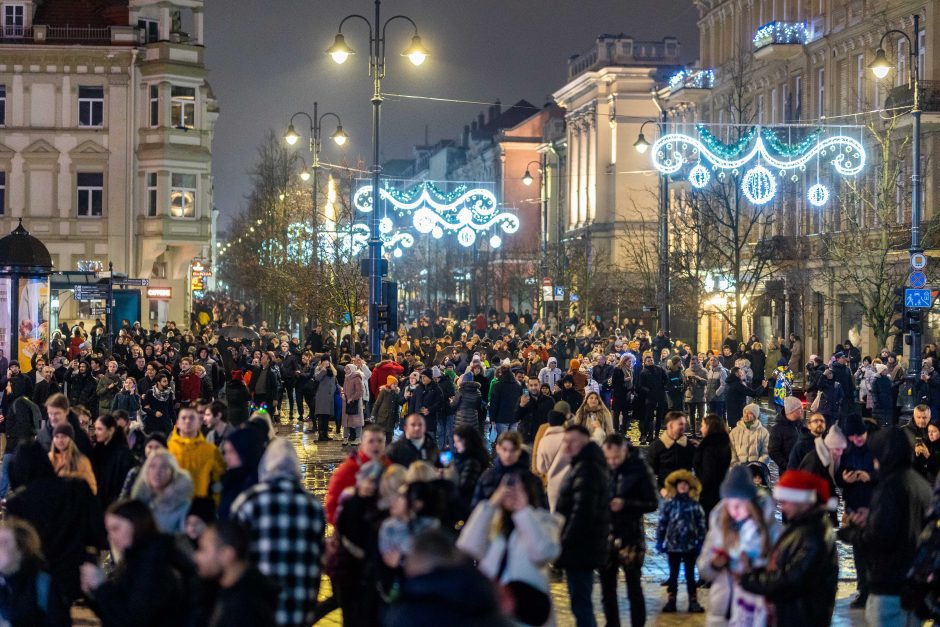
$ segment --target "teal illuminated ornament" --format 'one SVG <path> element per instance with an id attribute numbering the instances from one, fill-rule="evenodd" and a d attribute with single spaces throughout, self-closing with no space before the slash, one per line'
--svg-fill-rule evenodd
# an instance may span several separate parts
<path id="1" fill-rule="evenodd" d="M 772 200 L 776 193 L 776 182 L 770 171 L 761 165 L 756 165 L 745 173 L 742 182 L 742 190 L 745 196 L 752 204 L 758 205 L 762 205 Z"/>
<path id="2" fill-rule="evenodd" d="M 707 168 L 701 164 L 696 164 L 691 170 L 689 174 L 689 181 L 693 188 L 700 189 L 706 187 L 710 180 L 711 174 Z"/>
<path id="3" fill-rule="evenodd" d="M 808 200 L 810 204 L 816 207 L 822 207 L 828 202 L 829 196 L 829 191 L 824 185 L 817 183 L 809 188 L 808 193 Z"/>

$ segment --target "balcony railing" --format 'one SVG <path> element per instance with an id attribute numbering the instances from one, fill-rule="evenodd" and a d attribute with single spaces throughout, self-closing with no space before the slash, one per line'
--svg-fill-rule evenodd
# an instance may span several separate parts
<path id="1" fill-rule="evenodd" d="M 0 43 L 33 43 L 109 45 L 114 44 L 137 44 L 140 40 L 139 28 L 128 26 L 106 26 L 102 27 L 88 26 L 67 26 L 35 25 L 30 27 L 14 26 L 8 26 L 0 27 Z"/>
<path id="2" fill-rule="evenodd" d="M 919 104 L 922 111 L 934 113 L 940 112 L 940 81 L 918 81 L 919 95 Z M 913 91 L 908 85 L 901 85 L 890 90 L 886 99 L 885 109 L 900 109 L 913 106 Z"/>
<path id="3" fill-rule="evenodd" d="M 753 38 L 755 52 L 770 45 L 805 45 L 809 39 L 809 30 L 805 22 L 790 22 L 774 21 L 760 27 Z"/>
<path id="4" fill-rule="evenodd" d="M 713 69 L 684 69 L 674 74 L 669 80 L 669 85 L 670 91 L 674 92 L 683 89 L 713 89 L 715 82 L 715 73 Z"/>

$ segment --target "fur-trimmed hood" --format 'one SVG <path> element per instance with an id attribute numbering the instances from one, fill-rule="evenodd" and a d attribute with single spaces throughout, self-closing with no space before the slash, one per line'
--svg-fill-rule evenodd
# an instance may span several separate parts
<path id="1" fill-rule="evenodd" d="M 664 487 L 669 498 L 675 497 L 677 493 L 676 486 L 679 482 L 684 481 L 688 483 L 690 488 L 688 494 L 693 500 L 698 501 L 702 486 L 700 481 L 690 470 L 680 469 L 669 474 L 665 480 Z"/>

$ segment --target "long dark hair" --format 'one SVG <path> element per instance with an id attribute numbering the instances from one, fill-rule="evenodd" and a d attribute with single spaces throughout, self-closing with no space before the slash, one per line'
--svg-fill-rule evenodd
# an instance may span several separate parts
<path id="1" fill-rule="evenodd" d="M 105 427 L 109 429 L 114 429 L 113 434 L 107 445 L 110 447 L 128 447 L 125 434 L 122 428 L 117 423 L 115 416 L 110 413 L 100 415 L 97 420 L 102 422 Z"/>
<path id="2" fill-rule="evenodd" d="M 485 446 L 481 435 L 477 429 L 468 425 L 458 425 L 454 431 L 454 435 L 461 438 L 465 444 L 465 450 L 463 454 L 465 457 L 478 460 L 484 468 L 488 467 L 490 463 L 490 458 Z"/>
<path id="3" fill-rule="evenodd" d="M 111 504 L 107 509 L 107 513 L 124 519 L 130 522 L 134 530 L 132 546 L 138 547 L 156 537 L 160 534 L 157 524 L 149 507 L 140 500 L 121 500 Z"/>

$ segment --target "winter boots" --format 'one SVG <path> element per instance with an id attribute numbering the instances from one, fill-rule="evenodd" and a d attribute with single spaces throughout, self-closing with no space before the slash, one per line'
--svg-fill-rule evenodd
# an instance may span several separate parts
<path id="1" fill-rule="evenodd" d="M 704 608 L 697 602 L 697 594 L 693 593 L 690 597 L 689 600 L 688 613 L 704 613 Z"/>
<path id="2" fill-rule="evenodd" d="M 662 608 L 662 613 L 677 613 L 676 596 L 677 596 L 675 592 L 668 592 L 668 599 L 666 605 Z"/>

